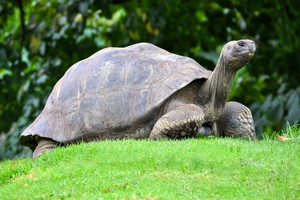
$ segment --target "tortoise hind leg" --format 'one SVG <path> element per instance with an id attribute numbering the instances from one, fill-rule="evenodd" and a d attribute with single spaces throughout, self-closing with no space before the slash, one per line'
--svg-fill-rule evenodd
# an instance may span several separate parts
<path id="1" fill-rule="evenodd" d="M 182 138 L 195 137 L 198 133 L 202 125 L 204 118 L 204 114 L 201 108 L 193 104 L 187 104 L 181 105 L 176 107 L 162 116 L 155 124 L 150 134 L 149 139 L 175 138 Z"/>
<path id="2" fill-rule="evenodd" d="M 32 158 L 35 159 L 42 155 L 42 154 L 52 150 L 54 149 L 56 144 L 58 143 L 53 140 L 48 138 L 43 138 L 36 136 L 35 135 L 35 139 L 37 143 L 37 146 L 34 151 L 33 154 Z"/>

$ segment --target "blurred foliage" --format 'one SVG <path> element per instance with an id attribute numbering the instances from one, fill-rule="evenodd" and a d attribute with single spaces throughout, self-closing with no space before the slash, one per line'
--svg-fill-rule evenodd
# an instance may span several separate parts
<path id="1" fill-rule="evenodd" d="M 241 70 L 234 82 L 229 98 L 243 103 L 252 110 L 258 135 L 263 131 L 282 129 L 287 119 L 291 124 L 299 122 L 300 116 L 299 88 L 300 60 L 297 54 L 300 49 L 298 40 L 300 20 L 295 0 L 279 1 L 252 1 L 248 0 L 210 1 L 160 0 L 156 1 L 144 0 L 104 0 L 100 1 L 56 0 L 51 1 L 41 0 L 0 0 L 0 93 L 0 158 L 9 158 L 29 154 L 18 143 L 18 138 L 21 133 L 40 113 L 53 86 L 69 67 L 76 62 L 89 56 L 100 49 L 109 46 L 124 46 L 143 41 L 150 42 L 174 53 L 191 57 L 208 69 L 213 69 L 221 49 L 226 42 L 234 39 L 247 38 L 255 40 L 258 48 L 256 55 L 249 65 Z"/>

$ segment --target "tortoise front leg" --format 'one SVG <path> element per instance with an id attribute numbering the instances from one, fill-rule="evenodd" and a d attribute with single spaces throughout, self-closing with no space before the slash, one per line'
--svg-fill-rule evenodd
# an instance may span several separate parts
<path id="1" fill-rule="evenodd" d="M 228 102 L 226 104 L 224 112 L 216 123 L 216 130 L 212 130 L 214 131 L 216 136 L 225 136 L 234 137 L 249 138 L 253 139 L 256 138 L 254 123 L 250 109 L 248 108 L 244 105 L 240 103 L 236 102 Z"/>
<path id="2" fill-rule="evenodd" d="M 37 146 L 34 151 L 33 154 L 32 158 L 35 159 L 42 155 L 43 154 L 54 149 L 56 144 L 58 143 L 53 140 L 48 138 L 44 138 L 36 136 L 34 138 L 36 141 L 37 142 Z"/>
<path id="3" fill-rule="evenodd" d="M 163 115 L 155 124 L 150 134 L 149 139 L 175 138 L 182 138 L 195 137 L 198 133 L 200 129 L 204 119 L 204 114 L 201 108 L 193 104 L 187 104 L 181 105 L 176 107 L 172 110 Z"/>

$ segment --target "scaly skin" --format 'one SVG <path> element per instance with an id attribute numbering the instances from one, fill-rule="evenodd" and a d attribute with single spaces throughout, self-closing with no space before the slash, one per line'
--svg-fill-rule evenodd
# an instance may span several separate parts
<path id="1" fill-rule="evenodd" d="M 32 158 L 35 159 L 39 157 L 41 155 L 54 149 L 57 143 L 57 142 L 54 141 L 54 140 L 46 138 L 41 138 L 37 136 L 34 137 L 34 138 L 38 145 L 37 146 L 34 152 L 33 151 L 33 155 Z"/>
<path id="2" fill-rule="evenodd" d="M 255 139 L 256 137 L 253 119 L 250 110 L 245 106 L 237 102 L 228 102 L 226 104 L 224 113 L 222 114 L 220 118 L 212 127 L 202 126 L 200 124 L 201 119 L 197 113 L 198 107 L 192 107 L 195 105 L 186 105 L 182 107 L 178 110 L 174 111 L 164 118 L 154 127 L 150 138 L 156 140 L 166 138 L 175 138 L 179 136 L 182 138 L 186 137 L 186 138 L 190 137 L 191 129 L 196 132 L 195 135 L 200 132 L 204 135 L 207 136 L 213 135 L 219 137 L 238 137 L 250 139 Z M 36 141 L 38 145 L 33 154 L 33 159 L 35 159 L 42 154 L 52 150 L 55 148 L 56 142 L 50 139 L 35 137 Z M 178 116 L 176 119 L 180 121 L 179 126 L 176 127 L 176 123 L 171 118 L 175 116 L 177 112 Z M 194 112 L 188 113 L 189 116 L 179 110 L 185 111 L 187 109 L 194 109 Z M 173 132 L 170 130 L 174 130 Z"/>
<path id="3" fill-rule="evenodd" d="M 240 137 L 243 138 L 255 139 L 256 137 L 254 124 L 251 112 L 246 106 L 237 102 L 228 102 L 226 105 L 224 113 L 222 115 L 216 124 L 216 126 L 217 130 L 215 132 L 216 136 Z"/>
<path id="4" fill-rule="evenodd" d="M 204 83 L 199 81 L 190 84 L 185 88 L 181 90 L 172 98 L 167 103 L 162 109 L 163 111 L 160 118 L 159 118 L 149 136 L 150 139 L 158 139 L 167 137 L 172 138 L 179 138 L 192 137 L 196 136 L 203 125 L 208 124 L 214 124 L 222 115 L 224 111 L 228 94 L 234 78 L 237 71 L 249 62 L 253 56 L 255 51 L 255 46 L 252 40 L 242 40 L 240 41 L 233 41 L 228 43 L 224 46 L 220 57 L 216 67 L 211 76 Z M 249 127 L 243 125 L 243 123 L 238 124 L 238 120 L 247 123 L 254 121 L 248 117 L 250 111 L 246 109 L 243 110 L 242 115 L 240 115 L 240 110 L 233 105 L 233 106 L 229 106 L 226 112 L 225 116 L 229 115 L 229 119 L 236 116 L 238 117 L 235 122 L 237 127 L 232 126 L 233 121 L 228 122 L 230 126 L 222 131 L 220 125 L 218 129 L 224 133 L 222 134 L 231 136 L 238 135 L 245 135 L 239 131 L 243 131 Z M 190 121 L 190 124 L 182 123 L 185 121 Z M 237 109 L 237 114 L 232 114 L 236 111 Z M 169 128 L 171 123 L 173 128 Z M 195 92 L 199 94 L 194 96 Z M 226 117 L 225 120 L 221 119 L 221 122 L 225 121 Z M 250 134 L 252 134 L 250 126 Z M 231 132 L 233 130 L 239 132 Z"/>
<path id="5" fill-rule="evenodd" d="M 150 139 L 156 139 L 154 140 L 165 138 L 186 138 L 195 136 L 199 131 L 201 127 L 202 123 L 204 119 L 204 115 L 202 111 L 198 106 L 191 104 L 186 104 L 177 107 L 171 111 L 162 116 L 155 125 L 149 136 Z"/>
<path id="6" fill-rule="evenodd" d="M 153 119 L 154 126 L 148 126 L 144 134 L 144 138 L 156 139 L 169 138 L 181 138 L 194 137 L 198 135 L 199 131 L 203 125 L 210 125 L 213 130 L 216 126 L 216 135 L 233 137 L 237 136 L 248 137 L 252 137 L 254 133 L 253 122 L 252 116 L 248 108 L 240 104 L 230 103 L 226 104 L 227 97 L 234 78 L 237 71 L 249 62 L 252 58 L 256 49 L 253 41 L 249 40 L 240 40 L 238 41 L 231 41 L 224 46 L 217 65 L 215 69 L 205 82 L 203 79 L 197 79 L 178 91 L 170 97 L 157 113 L 157 118 Z M 56 141 L 40 137 L 36 139 L 37 146 L 34 152 L 34 159 L 43 153 L 55 148 Z M 110 139 L 115 139 L 117 138 L 106 136 Z"/>
<path id="7" fill-rule="evenodd" d="M 228 137 L 238 137 L 248 139 L 256 139 L 255 127 L 254 126 L 254 121 L 252 117 L 251 111 L 244 105 L 240 103 L 236 102 L 227 102 L 225 108 L 224 112 L 221 116 L 218 121 L 213 124 L 212 127 L 204 126 L 202 126 L 199 133 L 205 136 Z"/>

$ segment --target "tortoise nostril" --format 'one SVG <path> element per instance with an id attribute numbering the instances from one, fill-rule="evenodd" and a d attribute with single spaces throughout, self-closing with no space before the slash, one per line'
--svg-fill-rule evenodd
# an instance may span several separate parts
<path id="1" fill-rule="evenodd" d="M 256 46 L 254 42 L 252 41 L 251 40 L 249 47 L 249 51 L 253 53 L 256 51 Z"/>

